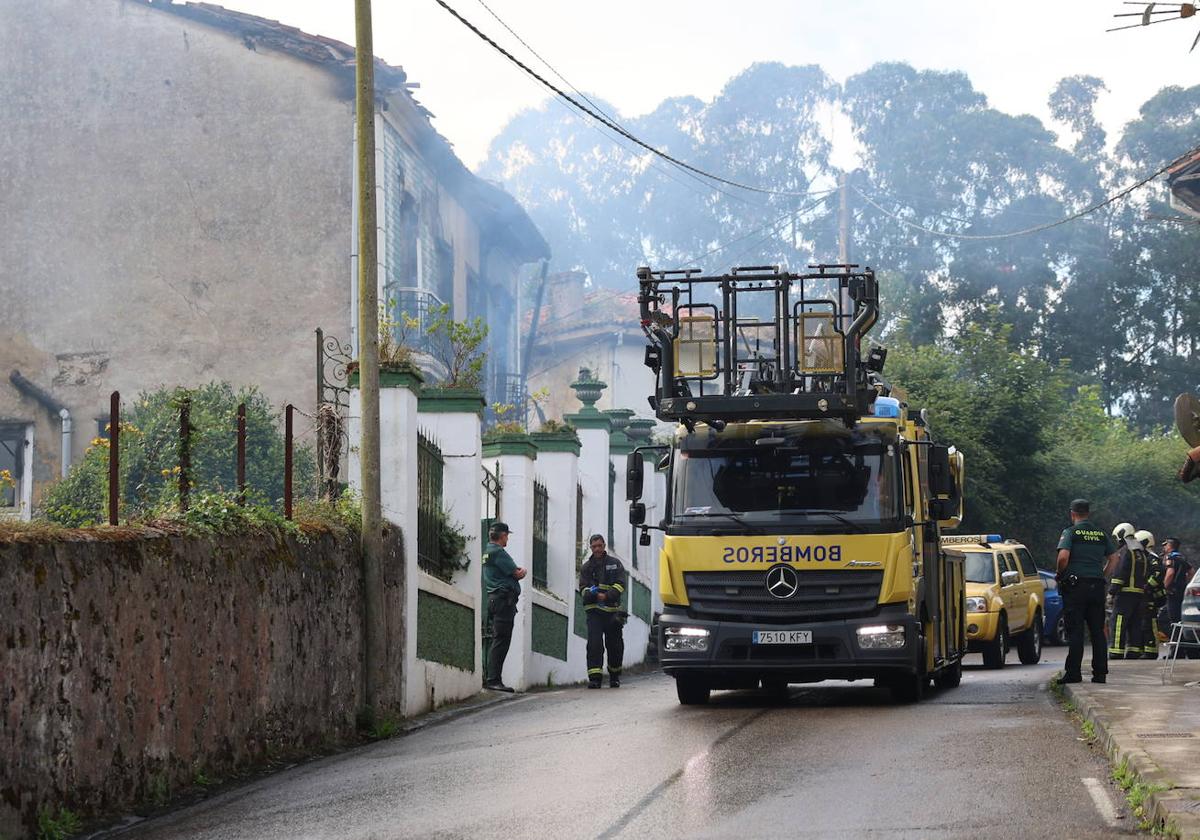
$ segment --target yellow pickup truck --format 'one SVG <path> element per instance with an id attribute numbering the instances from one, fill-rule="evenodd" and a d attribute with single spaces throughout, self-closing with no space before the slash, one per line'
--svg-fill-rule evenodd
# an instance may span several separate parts
<path id="1" fill-rule="evenodd" d="M 943 552 L 962 556 L 965 570 L 968 651 L 982 653 L 985 667 L 1004 668 L 1007 652 L 1015 641 L 1021 664 L 1036 664 L 1041 658 L 1043 634 L 1045 589 L 1032 556 L 1023 544 L 993 535 L 942 536 L 941 543 Z"/>

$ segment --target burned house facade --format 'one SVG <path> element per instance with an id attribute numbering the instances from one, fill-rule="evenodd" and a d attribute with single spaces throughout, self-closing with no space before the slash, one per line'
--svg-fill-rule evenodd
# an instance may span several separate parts
<path id="1" fill-rule="evenodd" d="M 0 486 L 0 510 L 27 517 L 43 489 L 103 431 L 110 391 L 132 400 L 142 390 L 220 380 L 259 386 L 273 402 L 308 409 L 316 402 L 315 328 L 353 345 L 357 272 L 354 215 L 354 49 L 347 44 L 204 3 L 173 4 L 159 0 L 46 0 L 32 4 L 7 3 L 0 38 L 0 332 L 0 463 L 14 479 Z M 418 317 L 444 302 L 459 320 L 482 316 L 491 328 L 486 386 L 489 399 L 503 400 L 518 357 L 515 310 L 519 274 L 526 265 L 549 257 L 546 242 L 516 202 L 499 188 L 469 173 L 434 127 L 402 69 L 376 61 L 380 301 Z"/>

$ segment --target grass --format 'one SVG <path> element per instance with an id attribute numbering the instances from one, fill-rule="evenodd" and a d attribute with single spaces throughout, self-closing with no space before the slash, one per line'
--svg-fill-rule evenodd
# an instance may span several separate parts
<path id="1" fill-rule="evenodd" d="M 1145 805 L 1151 794 L 1166 790 L 1169 786 L 1157 783 L 1151 784 L 1139 780 L 1135 771 L 1131 768 L 1127 759 L 1122 759 L 1121 763 L 1112 769 L 1111 778 L 1126 794 L 1126 801 L 1131 813 L 1137 821 L 1138 830 L 1151 831 L 1156 834 L 1171 836 L 1171 827 L 1156 825 Z"/>
<path id="2" fill-rule="evenodd" d="M 47 807 L 38 810 L 38 819 L 37 840 L 65 840 L 81 830 L 82 824 L 79 816 L 69 809 L 61 808 L 56 811 Z"/>
<path id="3" fill-rule="evenodd" d="M 367 734 L 373 740 L 381 740 L 390 738 L 396 735 L 400 730 L 400 725 L 395 719 L 389 716 L 386 716 L 376 721 L 369 730 Z"/>

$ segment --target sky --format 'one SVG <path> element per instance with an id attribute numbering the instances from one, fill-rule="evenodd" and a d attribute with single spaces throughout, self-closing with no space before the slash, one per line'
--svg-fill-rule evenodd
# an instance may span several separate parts
<path id="1" fill-rule="evenodd" d="M 994 107 L 1010 113 L 1031 113 L 1049 123 L 1046 100 L 1057 79 L 1086 73 L 1104 78 L 1108 88 L 1097 109 L 1111 137 L 1136 114 L 1141 103 L 1163 86 L 1200 84 L 1200 52 L 1187 51 L 1200 27 L 1200 17 L 1114 33 L 1103 30 L 1135 19 L 1114 20 L 1113 13 L 1140 9 L 1117 0 L 1002 0 L 962 2 L 924 0 L 612 0 L 483 0 L 493 11 L 578 88 L 612 103 L 623 118 L 650 112 L 665 98 L 687 94 L 711 100 L 729 79 L 754 62 L 818 64 L 840 81 L 881 61 L 903 61 L 922 69 L 963 70 Z M 513 115 L 544 103 L 548 94 L 431 0 L 373 0 L 375 51 L 384 61 L 404 67 L 410 80 L 422 85 L 414 94 L 435 116 L 434 123 L 469 167 L 476 168 L 486 157 L 489 143 Z M 225 0 L 225 6 L 352 43 L 354 38 L 353 0 Z M 478 0 L 446 0 L 464 16 L 522 58 L 536 63 Z"/>

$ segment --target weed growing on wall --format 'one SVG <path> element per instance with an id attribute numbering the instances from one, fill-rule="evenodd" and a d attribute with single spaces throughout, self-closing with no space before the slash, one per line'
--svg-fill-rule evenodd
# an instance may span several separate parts
<path id="1" fill-rule="evenodd" d="M 63 808 L 56 810 L 45 807 L 38 811 L 38 825 L 37 836 L 38 840 L 64 840 L 78 833 L 82 827 L 81 819 L 70 809 Z"/>
<path id="2" fill-rule="evenodd" d="M 427 330 L 433 352 L 444 365 L 447 373 L 444 385 L 451 388 L 478 389 L 481 385 L 486 354 L 483 347 L 488 335 L 488 328 L 479 316 L 469 321 L 456 321 L 452 318 L 450 304 L 443 304 L 431 310 L 432 319 Z"/>

